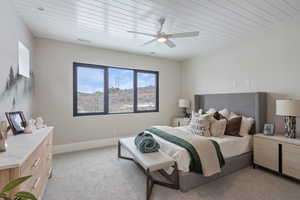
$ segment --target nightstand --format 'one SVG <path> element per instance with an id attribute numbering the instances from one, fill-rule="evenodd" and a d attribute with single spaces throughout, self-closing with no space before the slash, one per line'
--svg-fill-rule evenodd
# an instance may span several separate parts
<path id="1" fill-rule="evenodd" d="M 274 135 L 276 136 L 267 136 L 262 134 L 258 134 L 254 136 L 254 167 L 257 165 L 269 169 L 278 173 L 281 175 L 291 177 L 300 180 L 300 139 L 293 139 L 282 136 Z"/>
<path id="2" fill-rule="evenodd" d="M 173 118 L 171 125 L 173 127 L 185 126 L 189 125 L 190 121 L 190 120 L 189 118 L 179 117 L 175 117 L 177 118 Z"/>

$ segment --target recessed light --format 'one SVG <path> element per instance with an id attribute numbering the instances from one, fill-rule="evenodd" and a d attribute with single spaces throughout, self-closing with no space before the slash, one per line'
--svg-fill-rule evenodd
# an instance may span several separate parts
<path id="1" fill-rule="evenodd" d="M 38 10 L 40 11 L 44 11 L 46 10 L 42 7 L 38 7 Z"/>
<path id="2" fill-rule="evenodd" d="M 76 39 L 81 42 L 87 43 L 91 43 L 91 41 L 89 40 L 84 39 L 80 38 Z"/>

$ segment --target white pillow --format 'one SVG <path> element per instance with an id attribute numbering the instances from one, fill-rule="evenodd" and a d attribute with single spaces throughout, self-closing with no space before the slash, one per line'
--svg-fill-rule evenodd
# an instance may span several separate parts
<path id="1" fill-rule="evenodd" d="M 213 114 L 216 113 L 216 109 L 212 108 L 211 108 L 205 113 L 209 114 Z"/>
<path id="2" fill-rule="evenodd" d="M 190 124 L 190 126 L 192 130 L 193 134 L 198 135 L 209 137 L 210 135 L 210 130 L 209 132 L 210 124 L 210 117 L 209 115 L 205 115 L 195 114 L 193 111 L 192 114 L 192 118 Z"/>
<path id="3" fill-rule="evenodd" d="M 211 136 L 216 137 L 223 137 L 226 129 L 227 120 L 225 119 L 216 120 L 216 119 L 212 117 L 211 120 L 210 130 Z"/>
<path id="4" fill-rule="evenodd" d="M 226 118 L 227 118 L 227 120 L 230 115 L 230 113 L 228 109 L 225 108 L 223 109 L 219 111 L 218 110 L 219 114 L 220 114 Z"/>
<path id="5" fill-rule="evenodd" d="M 237 113 L 231 112 L 228 117 L 227 119 L 231 119 L 237 117 L 239 117 L 239 115 L 235 114 Z"/>
<path id="6" fill-rule="evenodd" d="M 245 136 L 249 135 L 250 130 L 254 122 L 254 119 L 250 117 L 247 117 L 243 116 L 242 118 L 240 130 L 239 135 L 241 136 Z"/>

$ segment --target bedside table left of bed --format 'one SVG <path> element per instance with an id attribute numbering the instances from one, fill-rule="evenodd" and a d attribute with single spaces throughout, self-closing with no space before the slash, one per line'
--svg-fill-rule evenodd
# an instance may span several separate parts
<path id="1" fill-rule="evenodd" d="M 190 118 L 178 117 L 176 117 L 172 119 L 172 121 L 171 126 L 174 127 L 185 126 L 189 125 L 190 121 Z"/>

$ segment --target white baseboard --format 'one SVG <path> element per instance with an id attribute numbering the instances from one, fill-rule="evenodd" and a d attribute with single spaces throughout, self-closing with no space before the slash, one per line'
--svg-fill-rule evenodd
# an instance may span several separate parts
<path id="1" fill-rule="evenodd" d="M 118 139 L 119 138 L 109 138 L 107 139 L 103 139 L 90 141 L 86 141 L 77 143 L 66 144 L 62 145 L 55 145 L 54 148 L 54 154 L 60 154 L 64 153 L 73 152 L 84 150 L 97 148 L 106 147 L 117 145 Z"/>

